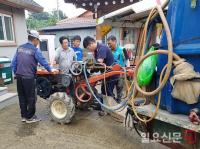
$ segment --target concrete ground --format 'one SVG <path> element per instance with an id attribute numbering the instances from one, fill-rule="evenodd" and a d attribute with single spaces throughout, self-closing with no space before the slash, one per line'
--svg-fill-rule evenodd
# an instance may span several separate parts
<path id="1" fill-rule="evenodd" d="M 168 148 L 164 146 L 156 143 L 142 144 L 140 138 L 135 131 L 126 130 L 122 124 L 113 120 L 113 118 L 109 116 L 99 117 L 97 111 L 77 111 L 75 118 L 71 124 L 65 125 L 61 125 L 51 121 L 48 116 L 48 112 L 47 108 L 48 102 L 42 99 L 38 99 L 37 106 L 37 114 L 42 120 L 41 122 L 33 124 L 25 124 L 20 121 L 19 108 L 18 104 L 13 105 L 6 108 L 0 111 L 0 148 L 3 149 L 61 149 L 157 149 L 155 148 L 164 149 Z M 9 90 L 15 90 L 15 86 L 11 86 Z"/>

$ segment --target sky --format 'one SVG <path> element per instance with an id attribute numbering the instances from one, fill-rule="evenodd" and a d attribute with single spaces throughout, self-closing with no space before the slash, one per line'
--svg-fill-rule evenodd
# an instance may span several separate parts
<path id="1" fill-rule="evenodd" d="M 64 0 L 58 0 L 59 2 L 59 9 L 63 11 L 69 18 L 77 16 L 84 12 L 84 9 L 80 8 L 77 9 L 73 4 L 65 3 Z M 57 0 L 33 0 L 42 6 L 43 8 L 44 6 L 44 11 L 52 11 L 53 9 L 57 9 Z"/>

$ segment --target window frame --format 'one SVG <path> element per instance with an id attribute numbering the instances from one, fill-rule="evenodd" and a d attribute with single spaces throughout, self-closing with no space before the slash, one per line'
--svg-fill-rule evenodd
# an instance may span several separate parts
<path id="1" fill-rule="evenodd" d="M 4 40 L 0 40 L 0 46 L 8 46 L 9 45 L 11 46 L 14 45 L 12 46 L 16 45 L 15 31 L 14 26 L 13 15 L 9 14 L 7 14 L 0 12 L 0 17 L 2 18 L 3 32 L 5 40 L 4 38 Z M 13 40 L 7 40 L 6 26 L 5 23 L 5 17 L 7 17 L 11 19 L 11 25 L 12 33 L 11 31 L 13 38 Z"/>
<path id="2" fill-rule="evenodd" d="M 42 52 L 49 52 L 49 41 L 46 39 L 42 39 L 40 42 L 39 47 Z M 47 49 L 45 51 L 41 49 L 41 42 L 46 42 L 47 44 Z"/>
<path id="3" fill-rule="evenodd" d="M 76 35 L 72 36 L 67 36 L 69 40 L 68 46 L 71 47 L 73 47 L 73 39 L 75 36 Z"/>

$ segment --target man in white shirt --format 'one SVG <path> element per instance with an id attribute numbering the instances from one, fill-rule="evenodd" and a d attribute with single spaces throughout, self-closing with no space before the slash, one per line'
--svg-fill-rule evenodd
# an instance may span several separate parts
<path id="1" fill-rule="evenodd" d="M 67 37 L 63 36 L 61 38 L 60 36 L 59 42 L 60 40 L 61 47 L 60 47 L 56 50 L 56 54 L 55 58 L 56 64 L 59 64 L 59 68 L 62 72 L 62 73 L 66 74 L 69 73 L 69 70 L 73 61 L 76 61 L 76 55 L 73 49 L 68 46 L 69 42 L 69 39 Z"/>

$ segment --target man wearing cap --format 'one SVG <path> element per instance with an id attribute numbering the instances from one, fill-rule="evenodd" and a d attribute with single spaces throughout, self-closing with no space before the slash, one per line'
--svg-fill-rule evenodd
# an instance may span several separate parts
<path id="1" fill-rule="evenodd" d="M 32 31 L 28 31 L 28 42 L 18 47 L 15 55 L 12 61 L 12 67 L 17 80 L 17 89 L 19 100 L 19 106 L 20 104 L 22 122 L 31 123 L 35 122 L 40 121 L 35 114 L 36 108 L 36 94 L 35 90 L 36 86 L 35 78 L 37 69 L 38 62 L 47 70 L 51 73 L 51 69 L 48 63 L 43 56 L 40 49 L 37 48 L 37 47 L 39 43 L 39 33 L 34 30 L 30 30 Z"/>

